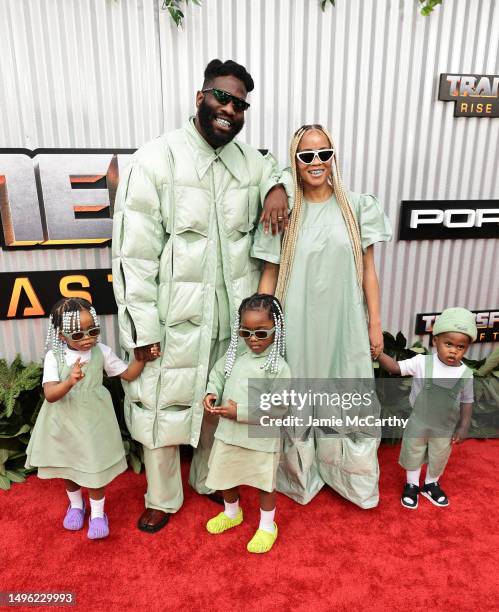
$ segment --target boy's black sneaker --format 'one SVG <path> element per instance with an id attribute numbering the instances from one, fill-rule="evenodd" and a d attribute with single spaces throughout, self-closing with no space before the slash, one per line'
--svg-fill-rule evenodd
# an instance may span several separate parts
<path id="1" fill-rule="evenodd" d="M 440 487 L 438 481 L 433 483 L 426 484 L 422 487 L 421 494 L 424 496 L 432 503 L 437 506 L 441 507 L 445 507 L 449 505 L 449 501 L 445 493 Z"/>
<path id="2" fill-rule="evenodd" d="M 417 509 L 418 505 L 418 496 L 420 489 L 417 485 L 406 483 L 404 487 L 403 492 L 401 498 L 401 504 L 405 507 L 411 509 Z"/>

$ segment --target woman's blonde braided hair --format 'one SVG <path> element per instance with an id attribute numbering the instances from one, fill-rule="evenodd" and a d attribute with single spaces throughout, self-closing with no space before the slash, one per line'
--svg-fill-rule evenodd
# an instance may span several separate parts
<path id="1" fill-rule="evenodd" d="M 363 276 L 363 258 L 359 225 L 348 199 L 337 163 L 336 150 L 333 140 L 325 128 L 318 124 L 301 126 L 295 133 L 290 148 L 291 167 L 294 186 L 294 205 L 288 227 L 284 234 L 279 275 L 275 295 L 283 304 L 285 299 L 293 263 L 300 226 L 303 203 L 303 190 L 300 178 L 297 171 L 296 153 L 300 142 L 304 134 L 311 130 L 320 131 L 328 138 L 331 147 L 335 152 L 332 161 L 332 172 L 331 176 L 333 191 L 343 216 L 347 229 L 352 247 L 355 263 L 357 278 L 360 288 L 362 288 Z"/>

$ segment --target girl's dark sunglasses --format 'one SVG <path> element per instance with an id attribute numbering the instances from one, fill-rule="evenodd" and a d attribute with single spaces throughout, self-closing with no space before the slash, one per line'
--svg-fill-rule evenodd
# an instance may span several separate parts
<path id="1" fill-rule="evenodd" d="M 323 149 L 319 150 L 306 150 L 295 153 L 299 161 L 307 165 L 311 164 L 314 160 L 317 155 L 320 161 L 324 163 L 329 161 L 333 157 L 334 153 L 334 149 Z"/>
<path id="2" fill-rule="evenodd" d="M 215 98 L 219 103 L 225 106 L 230 102 L 232 102 L 233 107 L 236 112 L 242 112 L 247 110 L 250 106 L 250 104 L 244 100 L 233 95 L 223 90 L 216 88 L 210 88 L 208 89 L 202 90 L 202 93 L 210 92 Z"/>
<path id="3" fill-rule="evenodd" d="M 67 338 L 73 341 L 78 341 L 82 340 L 86 337 L 94 338 L 100 335 L 100 327 L 96 326 L 88 329 L 88 330 L 75 331 L 70 333 L 64 333 L 63 335 Z"/>
<path id="4" fill-rule="evenodd" d="M 244 328 L 240 327 L 238 331 L 239 336 L 247 339 L 254 335 L 258 339 L 266 339 L 270 337 L 275 331 L 275 327 L 269 329 L 265 329 L 251 330 Z"/>

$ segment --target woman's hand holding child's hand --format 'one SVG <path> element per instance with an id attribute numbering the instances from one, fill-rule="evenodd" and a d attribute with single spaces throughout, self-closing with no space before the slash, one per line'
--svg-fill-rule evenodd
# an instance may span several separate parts
<path id="1" fill-rule="evenodd" d="M 79 356 L 72 367 L 70 374 L 68 378 L 72 387 L 83 378 L 86 376 L 83 372 L 82 367 L 80 363 L 81 358 Z"/>

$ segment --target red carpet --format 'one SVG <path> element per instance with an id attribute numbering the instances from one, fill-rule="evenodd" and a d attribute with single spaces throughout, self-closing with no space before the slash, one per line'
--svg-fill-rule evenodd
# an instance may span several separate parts
<path id="1" fill-rule="evenodd" d="M 448 509 L 437 508 L 421 497 L 418 511 L 405 510 L 398 501 L 404 474 L 397 464 L 398 448 L 382 444 L 379 455 L 381 467 L 381 503 L 375 510 L 361 511 L 327 489 L 305 508 L 279 495 L 277 520 L 281 534 L 273 550 L 267 555 L 251 555 L 244 549 L 258 523 L 257 493 L 245 487 L 242 492 L 245 524 L 221 536 L 209 536 L 203 524 L 220 508 L 185 487 L 185 505 L 164 530 L 154 535 L 142 534 L 134 526 L 142 510 L 145 478 L 129 471 L 108 487 L 107 507 L 112 533 L 107 541 L 93 542 L 86 539 L 86 530 L 74 533 L 64 531 L 61 524 L 67 501 L 60 481 L 40 481 L 34 476 L 0 495 L 1 521 L 0 549 L 2 556 L 0 591 L 75 591 L 78 609 L 95 611 L 124 610 L 264 610 L 416 610 L 499 610 L 499 541 L 498 506 L 499 440 L 478 441 L 470 440 L 454 450 L 442 484 L 452 503 Z"/>

